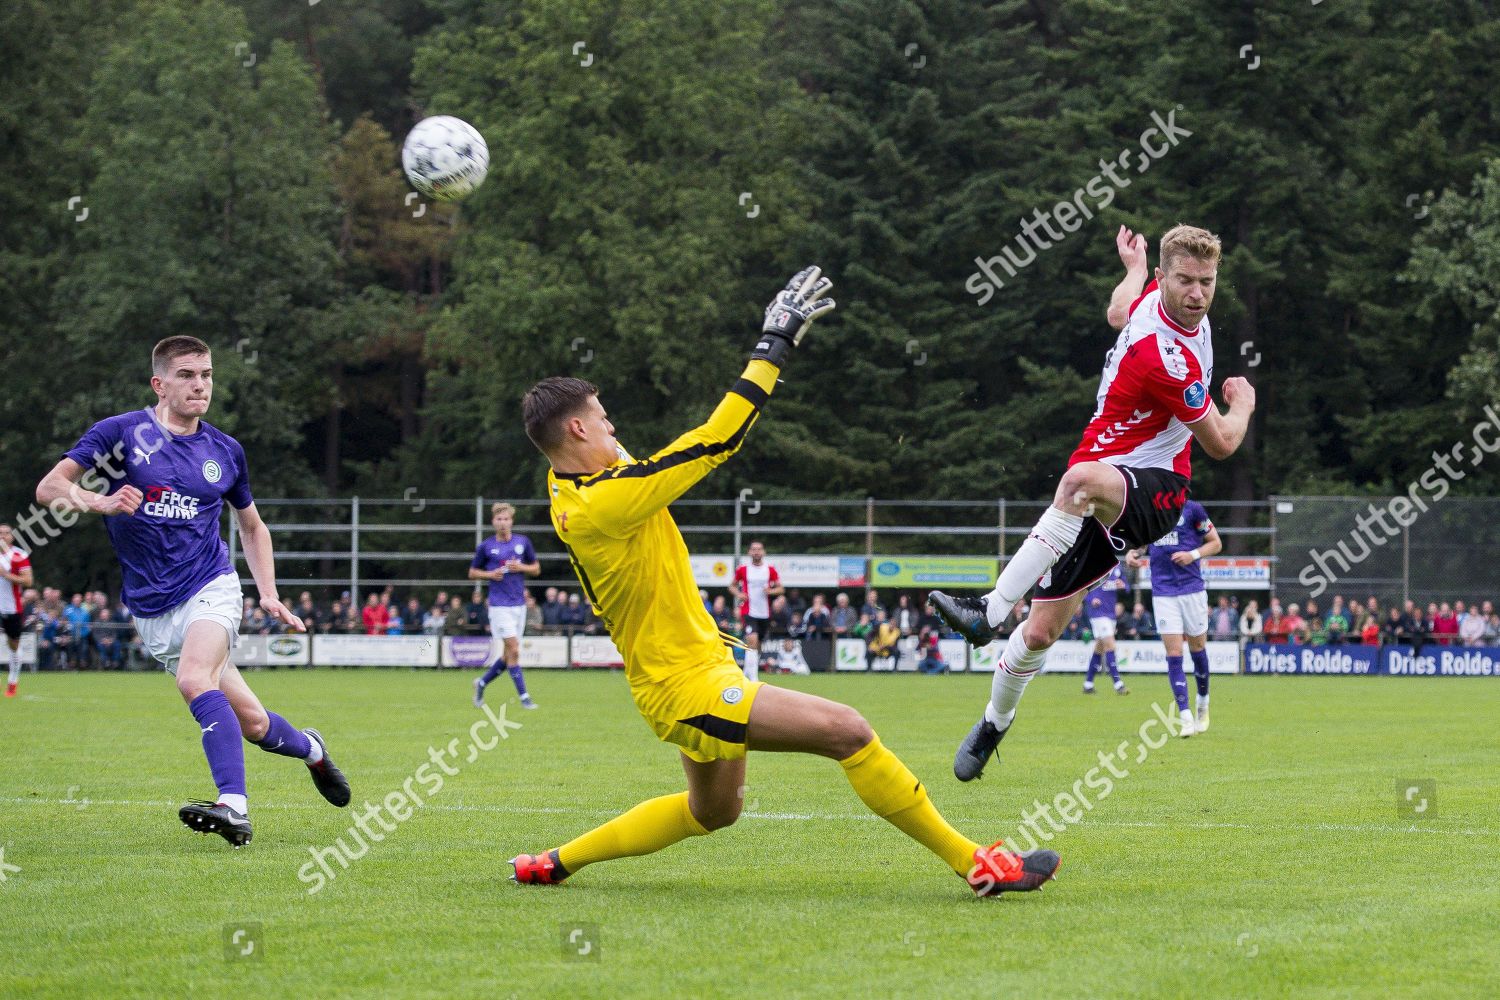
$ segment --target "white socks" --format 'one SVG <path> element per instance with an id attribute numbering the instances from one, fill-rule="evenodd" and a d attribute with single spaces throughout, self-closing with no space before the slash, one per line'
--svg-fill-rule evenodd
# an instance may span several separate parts
<path id="1" fill-rule="evenodd" d="M 21 661 L 18 649 L 10 651 L 8 684 L 14 685 L 18 682 L 21 671 Z"/>
<path id="2" fill-rule="evenodd" d="M 1044 512 L 1021 547 L 1006 565 L 987 601 L 987 619 L 990 627 L 998 627 L 1004 622 L 1017 602 L 1038 582 L 1076 541 L 1084 524 L 1083 516 L 1069 514 L 1054 505 Z"/>
<path id="3" fill-rule="evenodd" d="M 218 802 L 223 804 L 243 815 L 248 815 L 248 805 L 246 796 L 237 794 L 222 794 L 218 796 Z"/>
<path id="4" fill-rule="evenodd" d="M 1009 726 L 1014 717 L 1016 707 L 1029 680 L 1038 673 L 1045 661 L 1047 650 L 1029 650 L 1022 639 L 1022 628 L 1017 628 L 1011 635 L 993 676 L 991 699 L 985 710 L 985 717 L 997 728 L 1003 730 Z"/>
<path id="5" fill-rule="evenodd" d="M 1201 713 L 1208 707 L 1209 701 L 1209 695 L 1196 695 L 1196 705 L 1197 711 Z"/>
<path id="6" fill-rule="evenodd" d="M 320 743 L 309 735 L 308 739 L 310 750 L 308 755 L 304 760 L 308 766 L 313 766 L 321 762 L 324 757 L 323 749 Z"/>
<path id="7" fill-rule="evenodd" d="M 758 680 L 758 650 L 746 649 L 744 656 L 744 673 L 747 680 L 754 681 Z"/>

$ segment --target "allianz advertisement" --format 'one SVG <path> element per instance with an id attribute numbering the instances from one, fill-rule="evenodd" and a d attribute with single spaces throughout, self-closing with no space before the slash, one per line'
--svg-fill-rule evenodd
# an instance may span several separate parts
<path id="1" fill-rule="evenodd" d="M 1402 645 L 1378 647 L 1358 645 L 1310 646 L 1253 643 L 1244 647 L 1245 673 L 1250 674 L 1303 674 L 1405 676 L 1500 676 L 1500 647 L 1468 647 L 1429 645 L 1418 648 Z"/>

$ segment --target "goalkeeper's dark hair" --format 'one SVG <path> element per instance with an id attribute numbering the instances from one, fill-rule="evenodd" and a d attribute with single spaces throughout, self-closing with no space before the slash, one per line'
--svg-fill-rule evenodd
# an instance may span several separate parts
<path id="1" fill-rule="evenodd" d="M 526 393 L 521 404 L 526 433 L 532 442 L 545 454 L 562 444 L 565 438 L 564 422 L 581 410 L 589 398 L 597 395 L 599 389 L 588 381 L 571 377 L 550 377 L 535 384 Z"/>

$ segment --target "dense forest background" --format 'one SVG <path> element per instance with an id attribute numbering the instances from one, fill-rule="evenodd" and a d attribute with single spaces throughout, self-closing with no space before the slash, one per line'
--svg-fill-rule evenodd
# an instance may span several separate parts
<path id="1" fill-rule="evenodd" d="M 620 2 L 439 0 L 182 2 L 13 0 L 0 11 L 0 456 L 0 516 L 27 509 L 36 480 L 94 419 L 149 402 L 149 346 L 173 332 L 201 336 L 216 347 L 213 421 L 246 444 L 258 496 L 306 496 L 539 496 L 545 466 L 520 429 L 519 395 L 545 374 L 575 374 L 597 382 L 627 447 L 645 454 L 704 416 L 738 371 L 767 300 L 796 267 L 816 261 L 837 280 L 840 308 L 802 350 L 743 454 L 694 495 L 986 499 L 1047 497 L 1088 413 L 1111 332 L 1103 321 L 1108 293 L 1121 274 L 1112 235 L 1124 223 L 1156 238 L 1180 220 L 1219 232 L 1227 249 L 1215 307 L 1216 379 L 1247 374 L 1261 401 L 1245 450 L 1229 464 L 1198 463 L 1194 492 L 1205 499 L 1402 490 L 1500 399 L 1500 28 L 1492 0 L 1161 0 L 1146 7 L 1121 0 Z M 469 119 L 488 138 L 493 166 L 483 189 L 456 208 L 417 200 L 399 172 L 399 141 L 418 118 L 441 112 Z M 1067 200 L 1113 160 L 1128 164 L 1107 203 L 985 297 L 973 292 L 976 262 L 1023 250 L 1022 222 Z M 1146 131 L 1167 118 L 1188 134 L 1149 163 L 1137 153 Z M 64 537 L 55 558 L 91 568 L 108 554 Z M 1500 473 L 1491 466 L 1453 485 L 1459 493 L 1494 494 Z"/>

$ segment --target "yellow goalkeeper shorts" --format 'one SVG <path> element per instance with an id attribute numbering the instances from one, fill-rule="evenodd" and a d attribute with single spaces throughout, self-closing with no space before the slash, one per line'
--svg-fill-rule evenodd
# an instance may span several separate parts
<path id="1" fill-rule="evenodd" d="M 701 762 L 739 759 L 745 757 L 747 723 L 754 700 L 761 686 L 760 681 L 748 681 L 727 652 L 725 661 L 694 671 L 669 687 L 658 684 L 632 692 L 640 712 L 661 740 L 675 745 L 691 759 Z"/>

